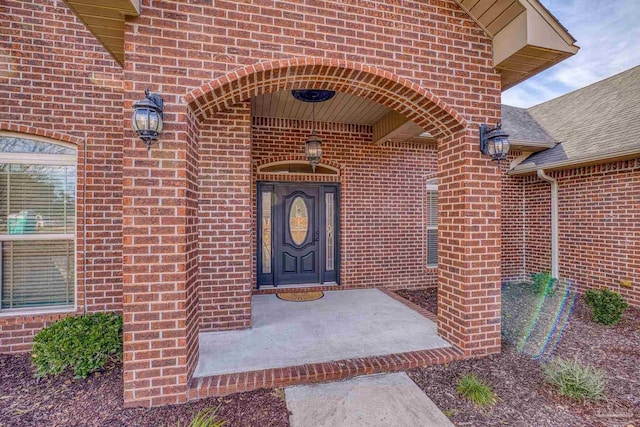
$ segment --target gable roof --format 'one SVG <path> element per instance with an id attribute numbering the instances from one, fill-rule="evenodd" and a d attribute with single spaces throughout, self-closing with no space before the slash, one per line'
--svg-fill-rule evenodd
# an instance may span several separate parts
<path id="1" fill-rule="evenodd" d="M 540 167 L 553 168 L 583 164 L 601 160 L 621 158 L 640 154 L 640 65 L 631 69 L 586 87 L 530 108 L 525 111 L 554 139 L 560 143 L 552 148 L 533 154 L 515 168 L 513 172 L 529 172 Z M 506 126 L 514 126 L 506 121 Z M 506 118 L 515 118 L 508 114 Z"/>
<path id="2" fill-rule="evenodd" d="M 553 147 L 557 144 L 557 140 L 552 137 L 530 114 L 527 109 L 505 105 L 501 105 L 501 112 L 503 129 L 509 136 L 512 147 L 516 149 L 521 149 L 529 151 L 537 151 Z"/>

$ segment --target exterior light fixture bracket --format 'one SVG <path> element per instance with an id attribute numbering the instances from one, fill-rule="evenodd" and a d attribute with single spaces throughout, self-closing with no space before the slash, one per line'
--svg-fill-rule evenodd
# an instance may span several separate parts
<path id="1" fill-rule="evenodd" d="M 145 144 L 149 151 L 151 146 L 158 139 L 158 135 L 162 132 L 163 126 L 163 99 L 158 93 L 150 93 L 147 88 L 145 91 L 145 98 L 133 104 L 133 111 L 132 121 L 133 127 L 140 138 Z"/>

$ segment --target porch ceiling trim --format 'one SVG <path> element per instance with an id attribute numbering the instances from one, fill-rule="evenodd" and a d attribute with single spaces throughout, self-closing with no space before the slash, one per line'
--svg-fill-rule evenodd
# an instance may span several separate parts
<path id="1" fill-rule="evenodd" d="M 575 45 L 576 41 L 562 24 L 537 0 L 455 0 L 461 8 L 470 15 L 493 41 L 493 52 L 494 66 L 501 75 L 502 89 L 504 91 L 577 53 L 579 47 Z"/>
<path id="2" fill-rule="evenodd" d="M 125 20 L 127 16 L 140 16 L 140 0 L 111 0 L 107 2 L 97 2 L 94 0 L 63 0 L 67 5 L 119 64 L 123 66 L 125 57 L 124 44 Z"/>

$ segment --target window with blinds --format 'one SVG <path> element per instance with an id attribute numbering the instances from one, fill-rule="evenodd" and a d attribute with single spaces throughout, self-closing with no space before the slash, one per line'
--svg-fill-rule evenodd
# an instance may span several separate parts
<path id="1" fill-rule="evenodd" d="M 427 180 L 425 193 L 426 213 L 425 223 L 426 233 L 426 263 L 428 267 L 436 267 L 438 262 L 438 200 L 437 179 Z"/>
<path id="2" fill-rule="evenodd" d="M 74 305 L 75 289 L 76 150 L 63 145 L 10 135 L 0 134 L 0 246 L 1 250 L 0 265 L 0 311 L 50 308 Z"/>

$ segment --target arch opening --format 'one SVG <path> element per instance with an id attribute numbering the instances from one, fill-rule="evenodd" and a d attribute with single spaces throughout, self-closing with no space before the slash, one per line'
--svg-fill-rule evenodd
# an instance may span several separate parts
<path id="1" fill-rule="evenodd" d="M 186 99 L 189 106 L 199 121 L 204 121 L 212 117 L 218 112 L 226 111 L 239 103 L 263 94 L 296 89 L 312 89 L 331 90 L 361 97 L 382 105 L 401 114 L 428 132 L 435 138 L 441 138 L 466 128 L 466 122 L 463 117 L 439 98 L 416 83 L 386 71 L 361 64 L 317 58 L 294 58 L 249 65 L 214 80 L 191 92 Z"/>

